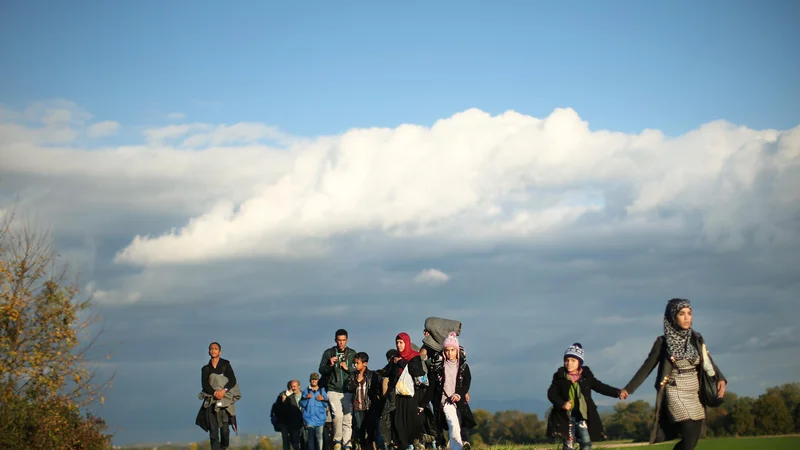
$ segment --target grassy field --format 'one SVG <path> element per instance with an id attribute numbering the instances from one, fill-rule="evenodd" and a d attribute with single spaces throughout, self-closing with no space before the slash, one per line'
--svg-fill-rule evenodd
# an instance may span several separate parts
<path id="1" fill-rule="evenodd" d="M 800 450 L 800 435 L 790 437 L 753 437 L 706 439 L 700 441 L 696 449 L 697 450 Z M 593 449 L 599 449 L 610 450 L 617 449 L 621 450 L 636 449 L 671 450 L 677 441 L 673 441 L 650 446 L 646 444 L 632 444 L 628 442 L 599 442 L 593 444 Z M 547 445 L 513 446 L 491 446 L 490 450 L 560 450 L 562 446 L 554 444 Z"/>

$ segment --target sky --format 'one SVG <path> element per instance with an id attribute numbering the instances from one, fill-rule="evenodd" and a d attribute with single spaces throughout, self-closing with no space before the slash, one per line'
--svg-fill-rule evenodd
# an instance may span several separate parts
<path id="1" fill-rule="evenodd" d="M 62 261 L 68 262 L 104 319 L 97 364 L 102 374 L 117 373 L 104 405 L 95 406 L 120 444 L 147 441 L 201 441 L 206 436 L 195 424 L 200 367 L 207 362 L 207 343 L 218 340 L 236 372 L 244 395 L 237 408 L 243 433 L 272 433 L 267 412 L 277 392 L 293 377 L 305 382 L 339 327 L 349 329 L 352 347 L 372 354 L 374 369 L 401 330 L 420 344 L 425 317 L 459 318 L 472 372 L 474 404 L 525 398 L 545 402 L 549 379 L 572 342 L 584 343 L 587 364 L 605 382 L 621 388 L 640 366 L 662 328 L 663 307 L 673 296 L 691 299 L 695 325 L 736 394 L 756 396 L 767 386 L 800 380 L 800 333 L 797 302 L 800 286 L 800 81 L 800 7 L 796 2 L 678 1 L 661 5 L 639 2 L 405 2 L 395 5 L 366 2 L 309 2 L 303 5 L 260 2 L 75 2 L 5 1 L 0 8 L 0 215 L 15 210 L 50 232 Z M 630 399 L 654 400 L 651 377 Z"/>

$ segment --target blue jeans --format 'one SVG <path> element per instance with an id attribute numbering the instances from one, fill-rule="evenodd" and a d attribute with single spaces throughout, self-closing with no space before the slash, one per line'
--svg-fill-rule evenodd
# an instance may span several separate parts
<path id="1" fill-rule="evenodd" d="M 575 442 L 579 443 L 581 450 L 592 450 L 592 445 L 587 423 L 585 420 L 579 420 L 570 414 L 569 421 L 570 419 L 570 436 L 566 439 L 563 440 L 563 445 L 562 450 L 571 450 L 575 449 Z"/>
<path id="2" fill-rule="evenodd" d="M 323 444 L 323 438 L 324 424 L 319 426 L 306 426 L 307 441 L 306 446 L 306 450 L 322 450 Z"/>

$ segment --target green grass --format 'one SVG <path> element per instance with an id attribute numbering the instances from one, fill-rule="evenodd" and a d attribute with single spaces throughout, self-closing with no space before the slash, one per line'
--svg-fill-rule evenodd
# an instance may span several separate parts
<path id="1" fill-rule="evenodd" d="M 695 450 L 795 450 L 800 449 L 800 437 L 794 436 L 790 437 L 751 437 L 704 439 L 699 442 Z M 677 441 L 673 441 L 654 445 L 635 446 L 631 447 L 627 446 L 622 447 L 616 446 L 626 444 L 631 441 L 606 441 L 593 443 L 593 449 L 616 450 L 624 450 L 635 449 L 671 450 Z M 560 444 L 513 446 L 490 446 L 489 450 L 561 450 Z"/>

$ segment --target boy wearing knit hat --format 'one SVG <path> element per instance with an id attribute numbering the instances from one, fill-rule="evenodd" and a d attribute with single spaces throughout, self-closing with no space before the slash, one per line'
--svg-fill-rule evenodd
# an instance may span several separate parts
<path id="1" fill-rule="evenodd" d="M 591 450 L 593 440 L 600 440 L 604 438 L 602 424 L 596 406 L 591 397 L 592 391 L 611 397 L 621 398 L 621 390 L 607 385 L 596 379 L 588 366 L 584 366 L 584 349 L 580 343 L 573 343 L 565 352 L 563 358 L 563 365 L 554 373 L 552 381 L 548 391 L 548 398 L 553 405 L 553 409 L 548 419 L 547 435 L 551 437 L 561 437 L 563 445 L 562 450 L 573 450 L 576 439 L 579 443 L 581 450 Z"/>

